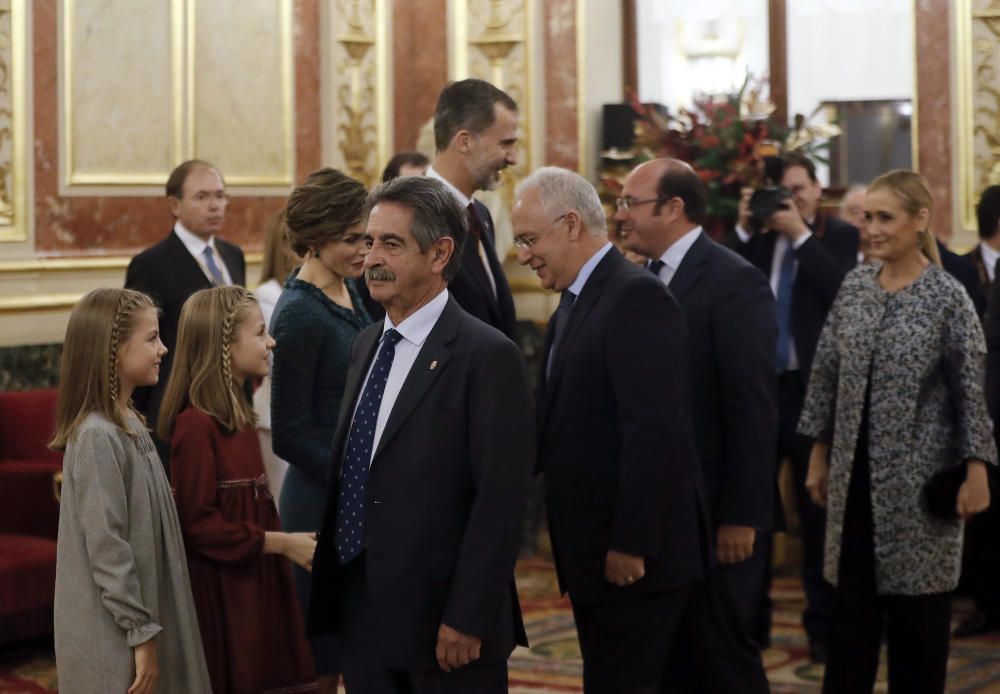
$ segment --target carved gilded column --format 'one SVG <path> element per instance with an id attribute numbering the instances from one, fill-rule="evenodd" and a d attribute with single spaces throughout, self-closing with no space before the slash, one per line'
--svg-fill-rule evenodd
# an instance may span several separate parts
<path id="1" fill-rule="evenodd" d="M 29 235 L 27 197 L 28 165 L 27 96 L 26 69 L 27 7 L 24 0 L 0 0 L 0 242 L 25 242 Z"/>
<path id="2" fill-rule="evenodd" d="M 955 33 L 954 40 L 958 85 L 957 117 L 955 125 L 958 142 L 958 161 L 959 245 L 968 246 L 976 242 L 975 205 L 983 189 L 990 185 L 1000 184 L 1000 0 L 958 0 L 955 9 Z"/>
<path id="3" fill-rule="evenodd" d="M 333 163 L 368 186 L 377 182 L 381 169 L 391 155 L 388 129 L 388 109 L 390 85 L 388 79 L 388 19 L 386 0 L 338 0 L 334 5 L 330 21 L 334 39 L 331 78 L 331 101 L 329 108 L 333 123 Z"/>

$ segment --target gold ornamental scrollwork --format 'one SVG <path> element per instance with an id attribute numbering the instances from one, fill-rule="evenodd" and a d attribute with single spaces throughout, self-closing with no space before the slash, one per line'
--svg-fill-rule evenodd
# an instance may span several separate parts
<path id="1" fill-rule="evenodd" d="M 27 148 L 27 87 L 25 67 L 28 63 L 26 50 L 27 24 L 27 7 L 24 0 L 0 0 L 0 242 L 22 242 L 28 240 L 27 203 L 27 181 L 28 171 Z"/>
<path id="2" fill-rule="evenodd" d="M 960 224 L 967 242 L 974 242 L 975 237 L 972 232 L 976 227 L 975 206 L 983 189 L 990 185 L 1000 184 L 1000 61 L 1000 0 L 958 0 L 956 4 L 955 44 L 958 87 L 956 130 L 958 141 L 959 202 Z"/>
<path id="3" fill-rule="evenodd" d="M 385 38 L 387 23 L 385 0 L 339 0 L 336 6 L 336 22 L 335 41 L 340 50 L 336 59 L 338 79 L 334 92 L 336 96 L 336 129 L 337 147 L 347 173 L 369 186 L 377 181 L 379 169 L 384 163 L 387 141 L 387 90 L 391 87 L 387 80 L 387 47 Z"/>

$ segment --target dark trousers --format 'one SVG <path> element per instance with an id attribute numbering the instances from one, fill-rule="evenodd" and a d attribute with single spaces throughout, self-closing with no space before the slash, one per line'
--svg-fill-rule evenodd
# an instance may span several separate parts
<path id="1" fill-rule="evenodd" d="M 883 634 L 887 637 L 889 689 L 891 694 L 941 694 L 945 688 L 951 609 L 951 593 L 911 596 L 890 596 L 877 594 L 875 574 L 874 541 L 867 446 L 865 441 L 863 451 L 861 442 L 852 473 L 845 513 L 838 580 L 835 595 L 823 692 L 827 694 L 871 694 L 875 683 Z"/>
<path id="2" fill-rule="evenodd" d="M 664 694 L 768 694 L 769 687 L 757 644 L 751 639 L 748 629 L 755 616 L 759 598 L 752 586 L 739 585 L 740 577 L 747 574 L 759 589 L 761 577 L 752 574 L 739 565 L 732 565 L 726 569 L 744 569 L 735 571 L 716 570 L 693 587 L 682 616 L 681 627 L 674 645 L 667 657 L 667 665 L 660 691 Z M 744 597 L 742 606 L 736 603 Z"/>
<path id="3" fill-rule="evenodd" d="M 726 594 L 733 607 L 737 621 L 743 633 L 756 644 L 758 649 L 766 646 L 769 641 L 771 622 L 772 606 L 769 594 L 773 545 L 773 537 L 771 533 L 757 531 L 753 553 L 746 561 L 728 565 L 718 565 L 716 569 L 718 589 Z"/>
<path id="4" fill-rule="evenodd" d="M 779 377 L 779 424 L 778 453 L 779 461 L 787 456 L 792 467 L 796 501 L 800 524 L 802 556 L 802 579 L 806 600 L 806 605 L 802 619 L 804 628 L 810 640 L 826 641 L 830 627 L 830 617 L 833 600 L 833 590 L 823 577 L 823 550 L 825 539 L 825 510 L 813 503 L 805 487 L 812 441 L 796 432 L 804 401 L 806 385 L 798 371 L 784 372 Z"/>
<path id="5" fill-rule="evenodd" d="M 658 692 L 667 656 L 675 640 L 681 616 L 689 596 L 689 588 L 682 588 L 663 593 L 607 601 L 588 606 L 572 605 L 583 659 L 583 683 L 585 694 L 654 694 Z"/>
<path id="6" fill-rule="evenodd" d="M 966 522 L 965 553 L 963 571 L 963 581 L 975 603 L 977 608 L 986 614 L 991 623 L 1000 625 L 1000 546 L 997 539 L 1000 535 L 1000 505 L 993 503 L 986 511 L 973 517 Z M 991 484 L 991 493 L 995 500 L 1000 489 Z"/>
<path id="7" fill-rule="evenodd" d="M 505 694 L 508 690 L 507 662 L 475 662 L 447 673 L 436 667 L 418 670 L 401 669 L 391 666 L 379 657 L 382 652 L 379 629 L 374 620 L 368 595 L 364 553 L 344 567 L 341 607 L 342 612 L 341 651 L 344 682 L 347 694 L 467 694 L 471 692 L 486 694 Z"/>

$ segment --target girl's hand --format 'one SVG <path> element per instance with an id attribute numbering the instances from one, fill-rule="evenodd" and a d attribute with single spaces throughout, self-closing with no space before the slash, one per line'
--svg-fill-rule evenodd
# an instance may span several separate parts
<path id="1" fill-rule="evenodd" d="M 990 493 L 986 465 L 983 461 L 975 460 L 970 460 L 967 464 L 966 478 L 959 490 L 956 503 L 956 512 L 962 519 L 967 519 L 976 514 L 985 511 L 990 505 Z"/>
<path id="2" fill-rule="evenodd" d="M 814 503 L 822 508 L 826 507 L 829 470 L 828 458 L 830 445 L 816 441 L 813 445 L 811 451 L 805 487 Z"/>
<path id="3" fill-rule="evenodd" d="M 159 676 L 155 637 L 133 648 L 134 653 L 136 677 L 127 694 L 154 694 Z"/>
<path id="4" fill-rule="evenodd" d="M 286 533 L 286 542 L 283 554 L 293 562 L 308 571 L 311 571 L 313 558 L 317 544 L 314 533 L 296 532 L 298 533 Z"/>

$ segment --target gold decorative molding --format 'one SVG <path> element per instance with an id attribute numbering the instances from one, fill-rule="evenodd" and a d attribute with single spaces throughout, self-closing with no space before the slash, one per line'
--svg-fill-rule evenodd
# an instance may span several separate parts
<path id="1" fill-rule="evenodd" d="M 80 169 L 75 130 L 74 80 L 78 77 L 75 56 L 76 9 L 81 0 L 63 0 L 59 3 L 61 32 L 60 88 L 61 184 L 68 194 L 105 195 L 159 192 L 171 169 L 182 161 L 196 157 L 219 158 L 207 152 L 199 141 L 196 123 L 197 114 L 196 81 L 198 74 L 198 57 L 196 49 L 198 0 L 169 0 L 169 59 L 170 71 L 169 90 L 163 90 L 163 98 L 170 100 L 170 108 L 168 164 L 160 171 L 131 171 L 114 169 L 85 171 Z M 293 0 L 271 0 L 277 6 L 278 22 L 274 29 L 279 40 L 281 145 L 280 173 L 224 172 L 227 186 L 249 194 L 274 194 L 278 188 L 283 194 L 293 184 L 295 167 L 294 38 Z M 233 4 L 231 12 L 245 11 L 245 6 Z M 233 70 L 243 70 L 240 65 L 234 63 Z"/>
<path id="2" fill-rule="evenodd" d="M 960 229 L 969 237 L 976 228 L 975 206 L 981 191 L 989 185 L 1000 184 L 1000 49 L 1000 0 L 956 0 L 954 36 L 958 96 L 955 129 L 958 142 L 957 171 L 959 220 Z"/>
<path id="3" fill-rule="evenodd" d="M 333 18 L 333 46 L 334 80 L 332 89 L 334 122 L 333 135 L 336 141 L 336 154 L 347 173 L 369 186 L 377 182 L 381 168 L 391 156 L 388 127 L 389 117 L 389 24 L 387 0 L 338 0 Z"/>
<path id="4" fill-rule="evenodd" d="M 26 0 L 4 0 L 0 5 L 0 242 L 24 242 L 28 240 L 29 226 L 28 186 L 30 133 L 28 117 L 28 82 L 27 67 L 30 63 L 28 51 L 28 32 L 29 20 Z"/>
<path id="5" fill-rule="evenodd" d="M 503 205 L 508 209 L 512 206 L 516 184 L 532 170 L 531 123 L 534 69 L 533 51 L 535 31 L 536 0 L 454 0 L 450 3 L 451 57 L 449 64 L 450 78 L 456 80 L 472 77 L 487 80 L 510 95 L 518 104 L 520 115 L 519 121 L 521 131 L 518 144 L 517 165 L 506 170 L 497 192 Z"/>
<path id="6" fill-rule="evenodd" d="M 75 50 L 76 41 L 74 37 L 77 0 L 63 0 L 59 3 L 61 32 L 60 67 L 61 97 L 60 101 L 61 169 L 63 186 L 68 190 L 91 186 L 100 186 L 109 188 L 162 186 L 169 174 L 170 168 L 155 173 L 128 171 L 80 171 L 78 167 L 74 116 L 75 112 L 74 81 L 76 75 Z M 169 125 L 171 157 L 174 166 L 185 159 L 183 106 L 185 94 L 184 88 L 185 0 L 169 0 L 170 32 L 170 79 L 171 121 Z"/>

